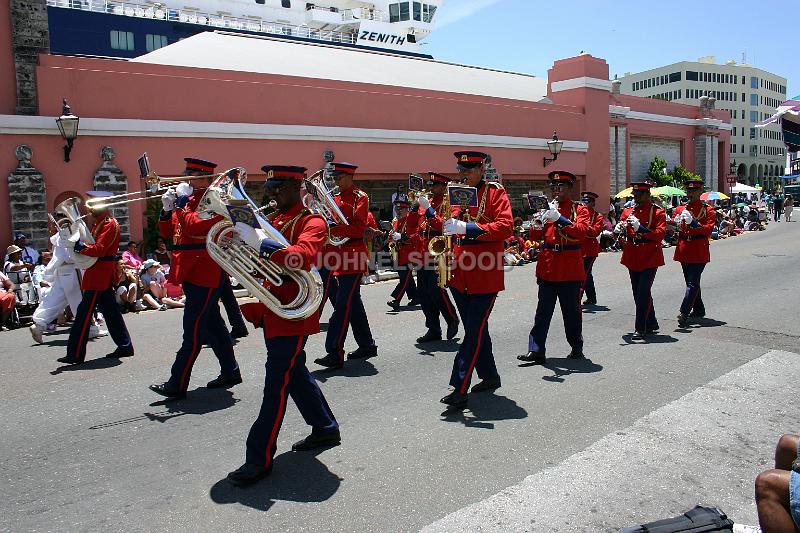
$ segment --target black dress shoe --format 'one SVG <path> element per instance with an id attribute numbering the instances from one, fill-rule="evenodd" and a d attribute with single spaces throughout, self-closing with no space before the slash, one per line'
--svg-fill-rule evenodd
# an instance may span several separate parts
<path id="1" fill-rule="evenodd" d="M 683 313 L 679 313 L 677 317 L 678 326 L 681 328 L 685 328 L 688 323 L 688 315 L 687 315 Z"/>
<path id="2" fill-rule="evenodd" d="M 368 347 L 358 347 L 355 351 L 347 353 L 347 357 L 349 360 L 354 359 L 365 359 L 375 357 L 378 355 L 377 350 L 377 346 L 373 345 Z"/>
<path id="3" fill-rule="evenodd" d="M 459 326 L 459 321 L 457 320 L 453 322 L 449 323 L 448 322 L 446 336 L 447 340 L 451 340 L 458 334 Z"/>
<path id="4" fill-rule="evenodd" d="M 419 306 L 420 304 L 420 303 L 419 299 L 411 299 L 408 303 L 409 306 Z"/>
<path id="5" fill-rule="evenodd" d="M 130 357 L 134 356 L 134 350 L 132 345 L 130 346 L 120 347 L 118 346 L 115 351 L 105 356 L 111 358 L 119 358 Z"/>
<path id="6" fill-rule="evenodd" d="M 231 472 L 227 475 L 227 479 L 235 486 L 248 486 L 257 482 L 270 474 L 272 469 L 272 464 L 267 468 L 261 465 L 257 465 L 249 463 L 245 463 L 235 471 Z"/>
<path id="7" fill-rule="evenodd" d="M 536 364 L 546 364 L 546 357 L 544 353 L 532 351 L 530 351 L 526 354 L 517 356 L 517 359 L 524 362 Z"/>
<path id="8" fill-rule="evenodd" d="M 432 331 L 433 330 L 428 330 L 425 335 L 421 336 L 416 339 L 417 343 L 426 343 L 430 342 L 441 341 L 442 339 L 441 333 L 437 333 Z"/>
<path id="9" fill-rule="evenodd" d="M 705 310 L 700 311 L 694 310 L 689 314 L 689 317 L 694 318 L 704 318 L 706 313 L 705 314 Z"/>
<path id="10" fill-rule="evenodd" d="M 660 328 L 659 325 L 656 324 L 656 325 L 648 327 L 646 330 L 646 333 L 649 334 L 653 334 L 658 333 Z"/>
<path id="11" fill-rule="evenodd" d="M 441 399 L 440 402 L 449 406 L 453 408 L 463 408 L 467 406 L 468 400 L 467 394 L 466 395 L 454 390 L 454 391 L 449 394 Z"/>
<path id="12" fill-rule="evenodd" d="M 646 336 L 646 332 L 634 331 L 631 335 L 631 339 L 634 340 L 644 340 Z"/>
<path id="13" fill-rule="evenodd" d="M 182 399 L 186 397 L 186 392 L 174 388 L 165 382 L 160 384 L 154 384 L 149 386 L 149 389 L 156 393 L 168 398 L 177 399 Z"/>
<path id="14" fill-rule="evenodd" d="M 241 327 L 243 328 L 234 328 L 230 331 L 230 335 L 232 339 L 237 339 L 247 337 L 249 334 L 249 330 L 245 327 Z"/>
<path id="15" fill-rule="evenodd" d="M 316 433 L 312 432 L 309 436 L 293 444 L 291 449 L 294 451 L 306 451 L 316 449 L 316 448 L 337 446 L 341 444 L 340 429 L 336 429 L 331 431 Z"/>
<path id="16" fill-rule="evenodd" d="M 588 299 L 584 300 L 583 305 L 596 305 L 597 303 L 596 299 L 592 299 L 586 298 Z"/>
<path id="17" fill-rule="evenodd" d="M 572 349 L 570 353 L 568 354 L 567 359 L 581 359 L 585 358 L 585 356 L 582 350 L 580 349 Z"/>
<path id="18" fill-rule="evenodd" d="M 492 391 L 497 389 L 501 387 L 501 380 L 499 375 L 493 377 L 485 379 L 475 385 L 471 388 L 471 392 L 474 393 L 488 391 Z"/>
<path id="19" fill-rule="evenodd" d="M 400 305 L 399 301 L 393 299 L 388 301 L 387 300 L 387 305 L 393 309 L 393 310 L 398 311 L 400 307 Z"/>
<path id="20" fill-rule="evenodd" d="M 63 356 L 65 357 L 58 358 L 57 361 L 66 364 L 73 365 L 81 363 L 83 361 L 80 361 L 76 358 L 68 356 Z"/>
<path id="21" fill-rule="evenodd" d="M 221 374 L 216 378 L 207 383 L 207 388 L 228 388 L 242 383 L 242 379 L 241 374 L 238 372 L 232 375 L 225 375 Z"/>
<path id="22" fill-rule="evenodd" d="M 343 368 L 344 364 L 339 358 L 332 354 L 327 354 L 325 357 L 319 358 L 314 361 L 317 364 L 326 367 L 330 369 L 338 369 Z"/>

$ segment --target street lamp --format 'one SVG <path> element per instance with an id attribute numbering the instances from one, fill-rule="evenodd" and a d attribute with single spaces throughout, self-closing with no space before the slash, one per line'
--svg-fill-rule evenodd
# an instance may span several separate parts
<path id="1" fill-rule="evenodd" d="M 70 159 L 69 156 L 73 146 L 73 142 L 77 134 L 79 122 L 79 118 L 72 113 L 66 99 L 64 99 L 63 104 L 62 115 L 58 118 L 56 120 L 61 136 L 66 141 L 66 145 L 64 147 L 64 161 L 69 163 Z"/>
<path id="2" fill-rule="evenodd" d="M 554 130 L 553 136 L 551 140 L 547 141 L 547 145 L 548 149 L 553 157 L 551 158 L 543 157 L 543 166 L 546 167 L 553 161 L 557 160 L 558 156 L 561 151 L 563 145 L 563 141 L 559 140 L 556 132 Z"/>

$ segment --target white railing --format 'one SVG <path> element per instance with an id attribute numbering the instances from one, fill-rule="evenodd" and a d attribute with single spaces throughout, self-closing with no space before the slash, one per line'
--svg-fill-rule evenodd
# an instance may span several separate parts
<path id="1" fill-rule="evenodd" d="M 47 0 L 48 6 L 81 10 L 125 16 L 194 24 L 214 28 L 240 30 L 255 32 L 313 39 L 323 41 L 355 44 L 357 37 L 356 33 L 317 30 L 306 26 L 296 26 L 217 14 L 204 13 L 199 11 L 175 9 L 159 5 L 144 5 L 123 1 L 97 0 Z"/>

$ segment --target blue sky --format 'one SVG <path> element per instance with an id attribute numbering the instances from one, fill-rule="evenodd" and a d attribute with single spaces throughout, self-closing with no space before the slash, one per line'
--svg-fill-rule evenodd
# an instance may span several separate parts
<path id="1" fill-rule="evenodd" d="M 437 15 L 439 27 L 425 40 L 423 51 L 441 60 L 545 76 L 554 60 L 577 55 L 582 50 L 609 62 L 611 76 L 644 70 L 683 60 L 695 61 L 702 56 L 715 55 L 719 64 L 731 59 L 741 62 L 743 51 L 747 53 L 747 63 L 788 78 L 788 98 L 800 91 L 800 65 L 787 38 L 791 33 L 781 29 L 781 19 L 795 18 L 800 10 L 800 2 L 768 0 L 673 0 L 656 2 L 627 0 L 573 0 L 566 2 L 555 0 L 445 0 L 445 4 Z"/>

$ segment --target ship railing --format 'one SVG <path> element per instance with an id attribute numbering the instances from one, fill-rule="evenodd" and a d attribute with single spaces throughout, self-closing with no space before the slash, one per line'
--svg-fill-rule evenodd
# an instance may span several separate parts
<path id="1" fill-rule="evenodd" d="M 74 9 L 133 17 L 144 18 L 201 25 L 215 28 L 239 30 L 312 39 L 330 42 L 356 44 L 357 33 L 313 29 L 308 26 L 297 26 L 253 19 L 206 13 L 195 10 L 185 10 L 169 8 L 161 4 L 146 5 L 123 1 L 97 0 L 47 0 L 47 6 Z"/>
<path id="2" fill-rule="evenodd" d="M 364 8 L 345 9 L 342 13 L 343 19 L 344 22 L 361 20 L 370 20 L 382 22 L 390 22 L 389 17 L 387 13 L 380 10 Z"/>

